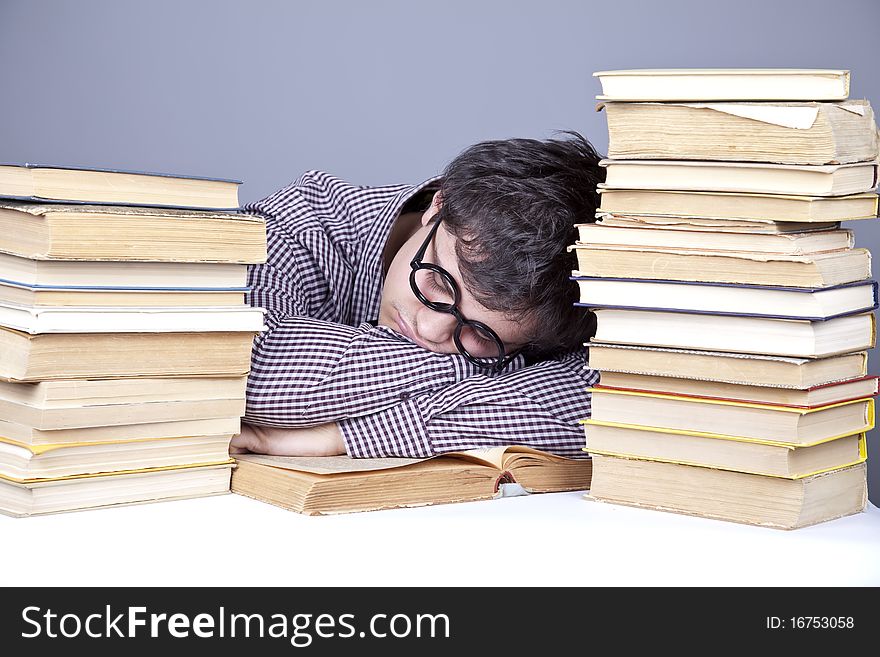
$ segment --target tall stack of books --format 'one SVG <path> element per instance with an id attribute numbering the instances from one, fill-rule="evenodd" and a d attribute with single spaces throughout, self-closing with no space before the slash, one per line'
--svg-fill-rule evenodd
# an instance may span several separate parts
<path id="1" fill-rule="evenodd" d="M 266 229 L 262 219 L 237 212 L 239 182 L 145 173 L 0 164 L 0 512 L 20 516 L 206 495 L 229 492 L 231 461 L 228 450 L 230 439 L 239 431 L 253 336 L 263 328 L 262 310 L 245 305 L 247 264 L 266 261 Z"/>
<path id="2" fill-rule="evenodd" d="M 580 224 L 577 254 L 581 305 L 594 309 L 599 323 L 590 347 L 590 367 L 601 371 L 601 383 L 592 389 L 592 417 L 583 424 L 594 464 L 591 499 L 781 528 L 804 526 L 862 511 L 867 501 L 865 433 L 873 427 L 877 378 L 867 375 L 867 350 L 874 345 L 877 284 L 871 280 L 870 251 L 855 247 L 852 231 L 840 228 L 840 221 L 876 219 L 878 136 L 869 102 L 849 99 L 849 71 L 822 70 L 703 70 L 606 71 L 599 73 L 610 135 L 606 178 L 595 223 Z"/>

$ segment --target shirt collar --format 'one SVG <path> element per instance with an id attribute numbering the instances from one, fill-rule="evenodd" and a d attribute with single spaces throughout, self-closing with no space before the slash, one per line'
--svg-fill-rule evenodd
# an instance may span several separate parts
<path id="1" fill-rule="evenodd" d="M 366 247 L 362 255 L 362 268 L 372 280 L 379 281 L 378 285 L 373 286 L 369 307 L 374 307 L 378 309 L 382 291 L 382 282 L 384 278 L 382 267 L 382 255 L 393 224 L 406 202 L 423 190 L 434 187 L 438 188 L 442 176 L 438 175 L 426 180 L 420 184 L 403 187 L 379 212 L 375 220 L 369 229 L 368 235 L 364 242 Z"/>

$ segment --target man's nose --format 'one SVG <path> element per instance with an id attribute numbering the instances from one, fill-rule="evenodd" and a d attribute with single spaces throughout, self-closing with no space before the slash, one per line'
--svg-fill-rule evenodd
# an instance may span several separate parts
<path id="1" fill-rule="evenodd" d="M 417 330 L 419 335 L 425 340 L 437 344 L 441 344 L 452 341 L 457 322 L 453 314 L 437 312 L 426 307 L 422 307 L 417 318 Z"/>

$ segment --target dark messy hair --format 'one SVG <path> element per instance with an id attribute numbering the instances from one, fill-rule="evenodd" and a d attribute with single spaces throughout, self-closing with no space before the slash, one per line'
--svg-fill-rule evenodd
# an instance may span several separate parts
<path id="1" fill-rule="evenodd" d="M 565 131 L 566 139 L 513 139 L 481 142 L 466 149 L 444 169 L 441 186 L 441 222 L 456 239 L 456 252 L 463 282 L 478 302 L 489 310 L 498 311 L 527 327 L 529 342 L 523 353 L 535 359 L 580 347 L 595 333 L 595 314 L 573 304 L 578 300 L 578 285 L 569 278 L 577 263 L 575 254 L 565 248 L 576 241 L 578 232 L 574 224 L 594 221 L 599 199 L 595 186 L 605 178 L 604 169 L 597 164 L 601 157 L 589 141 L 577 132 Z"/>

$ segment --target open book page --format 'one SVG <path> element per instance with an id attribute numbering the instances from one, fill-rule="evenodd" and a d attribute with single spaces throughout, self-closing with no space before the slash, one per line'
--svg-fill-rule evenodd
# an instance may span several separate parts
<path id="1" fill-rule="evenodd" d="M 504 461 L 506 452 L 512 448 L 504 446 L 498 446 L 496 447 L 486 447 L 457 452 L 448 452 L 445 456 L 453 457 L 476 462 L 481 464 L 488 465 L 499 470 L 504 470 Z"/>
<path id="2" fill-rule="evenodd" d="M 291 457 L 254 454 L 235 454 L 235 459 L 276 467 L 288 470 L 301 471 L 320 475 L 376 471 L 402 467 L 418 463 L 428 459 L 408 458 L 378 458 L 356 459 L 346 456 L 302 457 Z"/>
<path id="3" fill-rule="evenodd" d="M 504 470 L 517 460 L 522 459 L 539 459 L 543 461 L 554 461 L 561 462 L 571 460 L 522 445 L 511 445 L 509 446 L 487 447 L 459 452 L 454 452 L 446 455 L 480 462 L 492 466 L 500 470 Z"/>
<path id="4" fill-rule="evenodd" d="M 234 454 L 235 459 L 291 470 L 323 475 L 344 473 L 369 472 L 403 467 L 443 457 L 454 458 L 458 460 L 475 462 L 499 470 L 504 470 L 512 459 L 525 457 L 530 458 L 537 456 L 544 460 L 552 460 L 565 461 L 570 460 L 555 456 L 524 446 L 507 446 L 487 447 L 459 452 L 451 452 L 424 459 L 395 457 L 387 458 L 368 458 L 354 459 L 348 456 L 302 457 L 292 457 L 255 454 Z"/>

